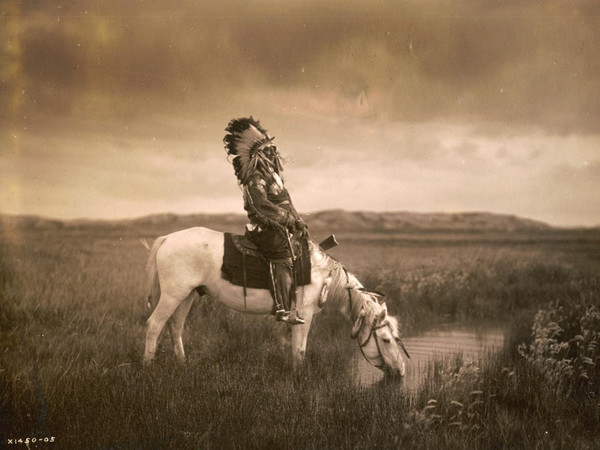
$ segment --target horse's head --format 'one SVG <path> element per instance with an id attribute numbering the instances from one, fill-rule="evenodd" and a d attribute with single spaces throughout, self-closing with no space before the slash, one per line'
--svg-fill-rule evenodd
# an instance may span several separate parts
<path id="1" fill-rule="evenodd" d="M 363 306 L 353 326 L 351 337 L 357 339 L 363 356 L 374 366 L 383 371 L 387 376 L 396 377 L 403 377 L 405 373 L 405 365 L 403 353 L 409 356 L 400 339 L 397 318 L 388 315 L 385 303 L 370 302 Z"/>

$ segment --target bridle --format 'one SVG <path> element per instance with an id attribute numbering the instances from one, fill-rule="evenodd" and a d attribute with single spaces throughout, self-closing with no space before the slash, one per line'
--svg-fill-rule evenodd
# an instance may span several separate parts
<path id="1" fill-rule="evenodd" d="M 376 368 L 381 369 L 385 366 L 385 360 L 382 354 L 379 342 L 376 331 L 387 326 L 387 324 L 383 324 L 378 326 L 376 324 L 376 319 L 374 319 L 371 326 L 371 329 L 368 336 L 363 343 L 358 342 L 361 353 L 366 360 L 372 365 Z M 373 336 L 375 336 L 375 341 L 378 354 L 377 356 L 381 363 L 376 364 L 366 355 L 364 351 L 364 347 L 366 347 Z M 347 286 L 346 288 L 348 296 L 349 310 L 352 311 L 352 293 L 353 289 L 349 283 L 350 281 L 348 272 L 346 268 L 342 266 L 343 269 L 346 276 Z"/>
<path id="2" fill-rule="evenodd" d="M 385 365 L 385 360 L 382 354 L 378 337 L 376 331 L 388 326 L 388 324 L 382 324 L 377 327 L 376 321 L 378 320 L 374 319 L 371 325 L 371 328 L 369 334 L 363 343 L 358 342 L 361 353 L 366 360 L 374 367 L 382 370 Z M 380 361 L 380 364 L 375 364 L 365 353 L 363 349 L 367 346 L 373 336 L 375 341 L 378 354 L 377 355 Z M 354 289 L 349 284 L 350 281 L 348 272 L 346 268 L 342 266 L 346 276 L 347 284 L 346 291 L 347 289 L 349 308 L 352 312 L 352 292 Z M 398 336 L 395 339 L 408 358 L 410 359 L 410 356 L 401 340 Z"/>
<path id="3" fill-rule="evenodd" d="M 379 340 L 377 336 L 376 330 L 383 328 L 387 326 L 387 324 L 383 324 L 376 327 L 376 320 L 374 320 L 371 326 L 371 329 L 368 336 L 362 344 L 359 341 L 359 348 L 364 358 L 376 368 L 381 369 L 385 366 L 385 361 L 382 354 L 380 349 Z M 365 354 L 363 349 L 369 342 L 374 335 L 376 346 L 378 352 L 378 356 L 381 362 L 378 364 L 373 363 L 369 357 Z"/>

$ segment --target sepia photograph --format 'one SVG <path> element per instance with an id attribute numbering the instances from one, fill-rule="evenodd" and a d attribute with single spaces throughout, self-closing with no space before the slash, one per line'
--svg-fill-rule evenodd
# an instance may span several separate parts
<path id="1" fill-rule="evenodd" d="M 371 0 L 128 0 L 0 0 L 0 447 L 10 449 L 600 449 L 600 20 L 600 4 L 585 0 Z"/>

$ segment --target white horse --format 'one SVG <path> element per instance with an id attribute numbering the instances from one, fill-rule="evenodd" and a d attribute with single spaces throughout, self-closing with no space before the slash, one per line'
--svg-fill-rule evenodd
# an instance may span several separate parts
<path id="1" fill-rule="evenodd" d="M 220 277 L 224 250 L 224 233 L 196 226 L 157 238 L 151 249 L 147 264 L 149 304 L 155 307 L 147 322 L 144 362 L 148 363 L 154 358 L 158 339 L 164 326 L 168 322 L 176 356 L 181 360 L 185 360 L 182 333 L 186 317 L 195 298 L 202 294 L 206 294 L 233 309 L 245 313 L 267 315 L 272 313 L 273 301 L 269 290 L 248 288 L 244 296 L 244 287 L 234 285 Z M 358 280 L 339 263 L 330 257 L 315 243 L 309 242 L 312 263 L 311 284 L 297 288 L 297 311 L 305 320 L 305 324 L 292 326 L 292 347 L 294 367 L 302 363 L 305 353 L 308 333 L 313 315 L 320 311 L 325 302 L 335 303 L 342 314 L 353 322 L 351 337 L 357 339 L 362 353 L 369 362 L 389 375 L 405 376 L 405 365 L 401 350 L 407 354 L 400 340 L 396 318 L 388 315 L 386 305 L 378 302 L 379 293 L 367 292 Z"/>

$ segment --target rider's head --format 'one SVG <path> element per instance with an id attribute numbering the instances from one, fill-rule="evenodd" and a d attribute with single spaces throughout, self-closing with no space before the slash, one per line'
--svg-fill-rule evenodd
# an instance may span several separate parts
<path id="1" fill-rule="evenodd" d="M 283 170 L 281 157 L 280 156 L 277 147 L 270 142 L 261 150 L 264 156 L 265 168 L 270 169 L 280 174 Z"/>
<path id="2" fill-rule="evenodd" d="M 228 155 L 232 157 L 232 161 L 236 175 L 240 183 L 244 184 L 253 176 L 256 171 L 266 171 L 270 170 L 280 173 L 282 170 L 281 159 L 276 147 L 273 143 L 274 137 L 270 137 L 265 129 L 262 128 L 259 122 L 250 117 L 246 118 L 232 119 L 229 123 L 226 129 L 227 133 L 224 138 L 225 149 Z"/>

